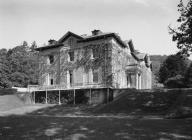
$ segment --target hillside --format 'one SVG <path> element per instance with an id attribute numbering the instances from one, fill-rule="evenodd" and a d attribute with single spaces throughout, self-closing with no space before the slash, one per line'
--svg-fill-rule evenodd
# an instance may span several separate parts
<path id="1" fill-rule="evenodd" d="M 117 90 L 114 92 L 118 92 L 121 94 L 111 102 L 107 104 L 105 104 L 99 105 L 94 108 L 91 109 L 91 112 L 97 114 L 119 114 L 138 115 L 161 115 L 168 118 L 192 117 L 192 89 L 188 89 L 160 90 L 149 90 L 151 91 L 145 90 L 139 91 L 132 89 L 134 90 L 127 89 L 123 89 L 121 90 Z"/>
<path id="2" fill-rule="evenodd" d="M 151 55 L 150 58 L 152 62 L 152 70 L 155 75 L 158 73 L 160 66 L 167 57 L 166 55 Z"/>
<path id="3" fill-rule="evenodd" d="M 152 67 L 153 77 L 152 82 L 153 80 L 152 84 L 153 83 L 152 87 L 157 87 L 157 82 L 158 84 L 157 78 L 159 70 L 161 65 L 167 57 L 166 55 L 150 55 L 150 58 L 152 62 Z"/>

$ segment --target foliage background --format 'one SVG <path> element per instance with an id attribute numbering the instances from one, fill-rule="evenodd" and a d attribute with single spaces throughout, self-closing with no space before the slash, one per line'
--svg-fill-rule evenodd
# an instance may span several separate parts
<path id="1" fill-rule="evenodd" d="M 7 50 L 3 48 L 4 49 L 0 49 L 0 87 L 4 88 L 8 88 L 13 86 L 20 87 L 27 87 L 28 84 L 37 84 L 37 71 L 36 73 L 37 68 L 38 60 L 37 62 L 38 54 L 34 49 L 37 47 L 35 40 L 30 46 L 25 40 L 22 44 L 11 49 Z"/>

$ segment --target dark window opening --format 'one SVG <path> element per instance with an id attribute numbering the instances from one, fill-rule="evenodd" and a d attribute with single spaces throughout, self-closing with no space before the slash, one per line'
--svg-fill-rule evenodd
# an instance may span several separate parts
<path id="1" fill-rule="evenodd" d="M 54 56 L 53 55 L 49 55 L 49 64 L 52 64 L 54 61 Z"/>
<path id="2" fill-rule="evenodd" d="M 73 83 L 73 71 L 71 70 L 69 71 L 69 75 L 70 79 L 69 77 L 70 81 L 70 85 L 74 84 Z"/>
<path id="3" fill-rule="evenodd" d="M 70 61 L 74 61 L 74 52 L 72 51 L 73 52 L 69 52 L 69 57 Z"/>
<path id="4" fill-rule="evenodd" d="M 50 84 L 53 85 L 54 84 L 53 79 L 50 79 Z"/>

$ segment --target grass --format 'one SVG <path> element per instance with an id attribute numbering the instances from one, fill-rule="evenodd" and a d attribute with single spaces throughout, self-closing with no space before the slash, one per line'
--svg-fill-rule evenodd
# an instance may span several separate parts
<path id="1" fill-rule="evenodd" d="M 15 95 L 2 95 L 4 96 L 0 96 L 0 111 L 5 111 L 19 107 L 24 106 L 24 103 Z"/>
<path id="2" fill-rule="evenodd" d="M 122 94 L 111 103 L 96 106 L 78 105 L 56 105 L 52 106 L 46 105 L 27 105 L 23 103 L 13 95 L 0 96 L 0 140 L 27 140 L 39 139 L 42 140 L 87 140 L 119 140 L 123 139 L 138 140 L 165 140 L 169 139 L 178 140 L 188 140 L 192 139 L 192 119 L 164 119 L 162 116 L 170 109 L 183 106 L 191 109 L 191 96 L 183 96 L 184 94 L 180 96 L 172 96 L 174 93 L 170 95 L 162 96 L 164 94 L 156 94 L 154 98 L 150 93 L 144 94 L 128 94 L 125 92 Z M 167 96 L 174 97 L 174 99 L 168 100 Z M 156 118 L 149 116 L 151 115 L 156 115 Z M 173 103 L 172 101 L 177 101 Z"/>
<path id="3" fill-rule="evenodd" d="M 97 140 L 109 140 L 128 139 L 134 140 L 142 139 L 140 140 L 161 139 L 175 139 L 179 140 L 188 139 L 192 139 L 192 119 L 178 120 L 154 119 L 137 119 L 117 118 L 106 117 L 104 118 L 96 117 L 90 118 L 74 117 L 56 117 L 34 116 L 10 116 L 8 117 L 0 117 L 0 139 L 7 140 L 14 139 L 18 140 L 27 139 L 38 139 L 42 140 L 55 139 L 63 140 L 61 139 L 69 139 L 76 140 L 80 139 Z"/>

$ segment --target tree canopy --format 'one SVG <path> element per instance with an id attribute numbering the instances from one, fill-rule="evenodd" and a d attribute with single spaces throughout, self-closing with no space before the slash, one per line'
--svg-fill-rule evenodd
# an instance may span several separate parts
<path id="1" fill-rule="evenodd" d="M 177 48 L 181 50 L 180 51 L 181 54 L 189 56 L 192 51 L 192 0 L 188 0 L 190 1 L 185 5 L 184 4 L 182 0 L 181 0 L 179 4 L 178 5 L 178 10 L 180 14 L 179 19 L 178 17 L 177 21 L 179 25 L 179 26 L 175 28 L 169 27 L 170 31 L 170 34 L 172 34 L 172 40 L 176 42 L 177 44 Z"/>
<path id="2" fill-rule="evenodd" d="M 168 56 L 161 66 L 159 72 L 159 82 L 161 83 L 165 83 L 165 82 L 168 78 L 172 78 L 178 75 L 182 76 L 182 77 L 184 76 L 186 71 L 188 67 L 190 62 L 189 61 L 187 58 L 182 57 L 178 54 L 174 54 L 176 55 L 172 55 Z"/>
<path id="3" fill-rule="evenodd" d="M 5 88 L 10 87 L 11 84 L 9 80 L 10 76 L 10 72 L 9 65 L 8 61 L 6 57 L 7 53 L 7 50 L 5 49 L 0 49 L 0 87 L 1 87 Z"/>
<path id="4" fill-rule="evenodd" d="M 38 55 L 36 51 L 34 50 L 37 45 L 34 41 L 31 46 L 28 46 L 28 44 L 25 40 L 22 44 L 23 45 L 20 45 L 8 50 L 8 51 L 5 49 L 1 49 L 0 52 L 0 87 L 4 87 L 5 88 L 13 86 L 24 87 L 25 87 L 29 84 L 37 84 L 37 64 L 38 66 L 37 55 Z"/>

